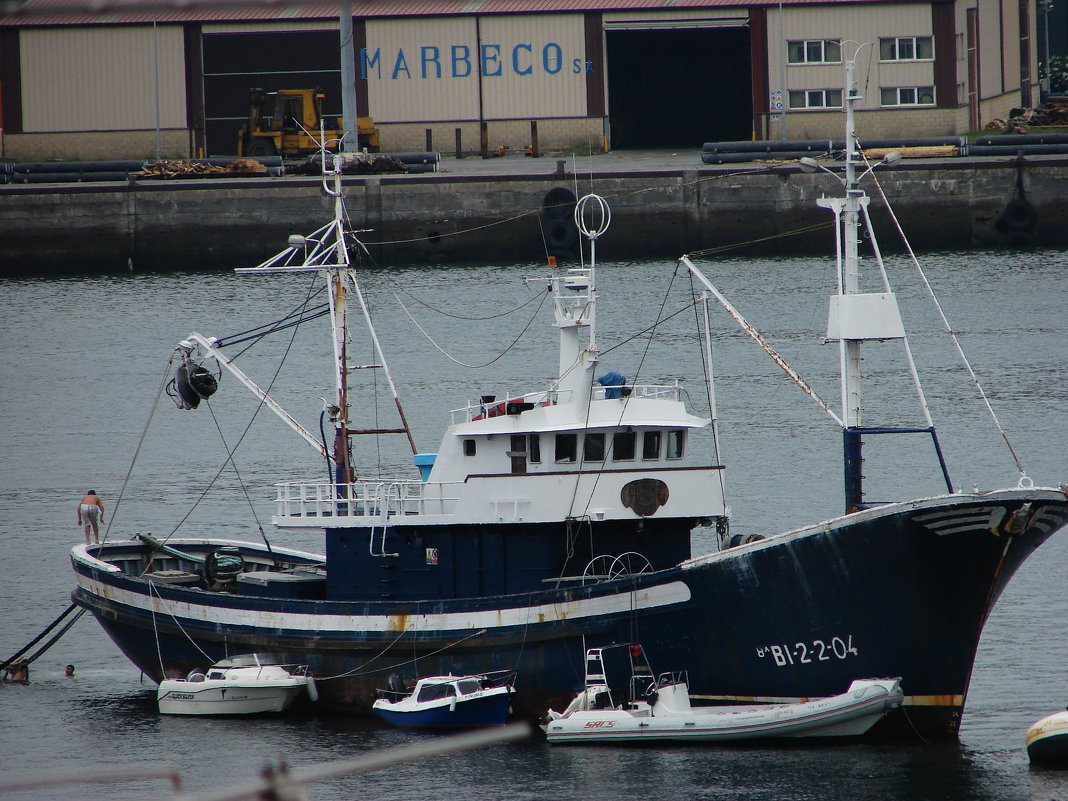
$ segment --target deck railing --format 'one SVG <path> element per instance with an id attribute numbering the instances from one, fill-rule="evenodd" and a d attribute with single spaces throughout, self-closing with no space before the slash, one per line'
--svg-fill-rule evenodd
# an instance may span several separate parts
<path id="1" fill-rule="evenodd" d="M 457 483 L 426 483 L 416 480 L 399 480 L 395 481 L 369 481 L 335 485 L 327 482 L 285 482 L 277 485 L 277 513 L 280 518 L 344 518 L 353 517 L 370 518 L 369 524 L 381 523 L 395 516 L 452 514 L 457 500 Z"/>
<path id="2" fill-rule="evenodd" d="M 508 394 L 502 398 L 495 397 L 492 401 L 469 401 L 467 405 L 451 411 L 451 422 L 455 424 L 508 414 L 508 405 L 523 404 L 532 404 L 536 406 L 545 406 L 571 402 L 571 390 L 555 391 L 556 390 L 515 395 Z M 679 400 L 681 396 L 681 388 L 677 381 L 672 384 L 627 384 L 619 386 L 608 386 L 594 385 L 592 392 L 592 400 L 601 400 L 625 397 L 635 399 Z"/>

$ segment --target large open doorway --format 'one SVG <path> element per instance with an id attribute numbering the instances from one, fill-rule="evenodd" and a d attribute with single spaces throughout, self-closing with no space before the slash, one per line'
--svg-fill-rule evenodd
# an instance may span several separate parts
<path id="1" fill-rule="evenodd" d="M 337 31 L 301 31 L 264 33 L 208 34 L 203 37 L 206 148 L 209 155 L 236 154 L 238 129 L 248 116 L 250 88 L 255 87 L 266 90 L 319 88 L 324 91 L 323 114 L 336 116 L 342 113 L 339 45 Z"/>
<path id="2" fill-rule="evenodd" d="M 750 139 L 752 135 L 752 89 L 750 32 L 746 26 L 661 30 L 606 30 L 608 81 L 608 109 L 612 149 L 657 148 L 700 148 L 705 141 Z"/>

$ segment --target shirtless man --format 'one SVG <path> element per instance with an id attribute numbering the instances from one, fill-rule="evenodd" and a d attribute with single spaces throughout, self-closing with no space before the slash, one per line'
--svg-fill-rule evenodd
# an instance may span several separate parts
<path id="1" fill-rule="evenodd" d="M 93 490 L 89 490 L 80 503 L 78 509 L 78 523 L 84 527 L 86 545 L 90 544 L 90 530 L 91 528 L 96 544 L 99 544 L 99 535 L 98 524 L 103 522 L 104 508 L 102 500 Z"/>

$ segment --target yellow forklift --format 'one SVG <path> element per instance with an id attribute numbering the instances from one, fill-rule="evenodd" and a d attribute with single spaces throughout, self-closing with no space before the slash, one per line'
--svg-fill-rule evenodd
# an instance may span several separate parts
<path id="1" fill-rule="evenodd" d="M 343 128 L 343 118 L 322 118 L 322 102 L 325 96 L 320 89 L 293 89 L 270 92 L 254 88 L 250 92 L 249 117 L 238 131 L 237 154 L 241 157 L 274 156 L 279 155 L 285 157 L 306 155 L 319 149 L 320 120 L 323 119 L 328 149 L 336 150 Z M 379 132 L 371 117 L 359 117 L 357 121 L 357 146 L 370 152 L 380 152 Z"/>

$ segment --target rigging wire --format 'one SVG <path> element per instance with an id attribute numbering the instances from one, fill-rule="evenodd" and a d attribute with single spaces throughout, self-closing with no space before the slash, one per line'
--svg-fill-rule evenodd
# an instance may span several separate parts
<path id="1" fill-rule="evenodd" d="M 491 228 L 514 221 L 533 214 L 539 214 L 540 209 L 526 209 L 502 219 L 464 229 L 444 233 L 436 232 L 433 236 L 437 239 L 460 236 Z M 369 247 L 377 246 L 407 244 L 423 242 L 430 240 L 429 236 L 398 240 L 367 241 L 362 244 Z M 448 222 L 444 220 L 438 222 Z"/>
<path id="2" fill-rule="evenodd" d="M 665 317 L 660 318 L 652 325 L 628 337 L 605 349 L 600 350 L 600 355 L 602 356 L 639 338 L 652 331 L 658 326 L 696 305 L 697 301 L 692 301 L 673 312 Z"/>
<path id="3" fill-rule="evenodd" d="M 384 649 L 358 667 L 344 673 L 325 677 L 315 677 L 317 681 L 331 680 L 361 675 L 368 675 L 382 672 L 418 662 L 420 658 L 425 659 L 434 656 L 473 638 L 482 636 L 487 633 L 487 629 L 483 628 L 468 635 L 427 653 L 402 662 L 391 664 L 387 666 L 370 670 L 363 670 L 368 666 L 385 654 L 400 640 L 401 636 L 406 633 L 407 629 L 402 630 L 394 640 Z"/>
<path id="4" fill-rule="evenodd" d="M 394 295 L 398 303 L 417 328 L 432 345 L 449 360 L 463 367 L 474 369 L 480 369 L 490 366 L 505 356 L 520 340 L 536 319 L 548 295 L 548 291 L 541 293 L 541 301 L 530 318 L 522 329 L 503 351 L 489 361 L 482 364 L 468 364 L 454 357 L 443 348 L 426 330 L 412 314 L 395 291 Z"/>
<path id="5" fill-rule="evenodd" d="M 150 593 L 154 593 L 161 603 L 165 611 L 172 620 L 175 625 L 196 649 L 210 662 L 214 661 L 189 634 L 182 625 L 172 610 L 168 607 L 167 600 L 163 598 L 154 582 L 149 582 L 149 587 Z M 156 615 L 153 609 L 153 626 L 155 632 L 156 630 Z M 156 632 L 157 650 L 159 646 L 158 632 Z M 162 658 L 160 655 L 161 669 L 161 673 L 163 669 Z"/>
<path id="6" fill-rule="evenodd" d="M 232 450 L 226 447 L 227 457 L 219 469 L 207 484 L 189 509 L 167 535 L 162 539 L 164 543 L 169 540 L 188 519 L 196 508 L 204 499 L 228 465 L 232 463 L 233 455 L 241 445 L 251 428 L 254 422 L 264 405 L 264 399 L 261 397 L 247 424 L 237 441 Z M 296 328 L 294 328 L 293 333 L 270 381 L 265 390 L 265 394 L 269 394 L 279 376 L 296 338 Z M 314 283 L 310 286 L 306 301 L 315 295 L 312 290 Z"/>
<path id="7" fill-rule="evenodd" d="M 330 311 L 328 305 L 324 304 L 322 306 L 316 307 L 312 313 L 300 317 L 296 319 L 284 318 L 265 330 L 235 339 L 231 337 L 219 338 L 215 344 L 219 347 L 227 347 L 249 341 L 257 341 L 271 334 L 329 315 Z M 245 348 L 235 355 L 234 360 L 250 348 Z"/>
<path id="8" fill-rule="evenodd" d="M 260 521 L 253 503 L 233 457 L 234 451 L 230 450 L 218 419 L 210 402 L 205 401 L 224 448 L 229 455 L 228 460 L 233 469 L 239 485 L 249 506 L 254 520 L 269 554 L 273 560 L 277 563 L 274 552 Z"/>
<path id="9" fill-rule="evenodd" d="M 1023 481 L 1026 476 L 1026 472 L 995 412 L 954 331 L 939 302 L 890 203 L 873 169 L 870 173 L 893 223 L 905 247 L 909 257 L 932 301 L 945 329 L 960 357 L 962 362 L 1009 452 Z M 868 163 L 862 152 L 862 158 Z"/>
<path id="10" fill-rule="evenodd" d="M 165 367 L 163 377 L 155 396 L 147 419 L 143 428 L 126 474 L 123 481 L 119 494 L 105 530 L 102 544 L 106 542 L 125 494 L 128 485 L 132 476 L 133 470 L 146 439 L 148 431 L 155 413 L 158 408 L 160 399 L 164 392 L 173 371 L 174 356 L 173 351 Z"/>
<path id="11" fill-rule="evenodd" d="M 746 176 L 774 173 L 781 165 L 776 163 L 757 168 L 737 171 L 712 176 L 700 177 L 693 180 L 667 186 L 645 187 L 604 195 L 606 200 L 634 197 L 644 194 L 656 192 L 674 192 L 680 189 L 696 186 L 705 183 Z M 508 212 L 509 216 L 499 220 L 445 233 L 437 232 L 433 235 L 435 240 L 447 237 L 456 237 L 483 230 L 514 221 L 533 214 L 540 218 L 541 207 L 512 212 Z M 428 236 L 397 240 L 387 240 L 364 242 L 365 246 L 377 246 L 409 244 L 429 241 L 432 237 Z M 760 240 L 752 240 L 755 242 L 778 238 L 775 234 Z M 451 222 L 446 219 L 435 222 Z M 573 173 L 578 169 L 573 166 Z"/>
<path id="12" fill-rule="evenodd" d="M 416 303 L 429 310 L 449 318 L 467 321 L 485 321 L 507 316 L 524 308 L 540 298 L 536 295 L 530 299 L 511 309 L 495 314 L 487 315 L 467 316 L 451 313 L 431 305 L 419 298 L 411 292 L 393 282 L 395 293 L 400 292 L 408 296 Z"/>
<path id="13" fill-rule="evenodd" d="M 740 242 L 693 251 L 687 255 L 693 257 L 713 255 L 759 243 L 795 236 L 823 229 L 832 227 L 834 222 L 824 222 L 806 226 L 788 231 Z"/>

